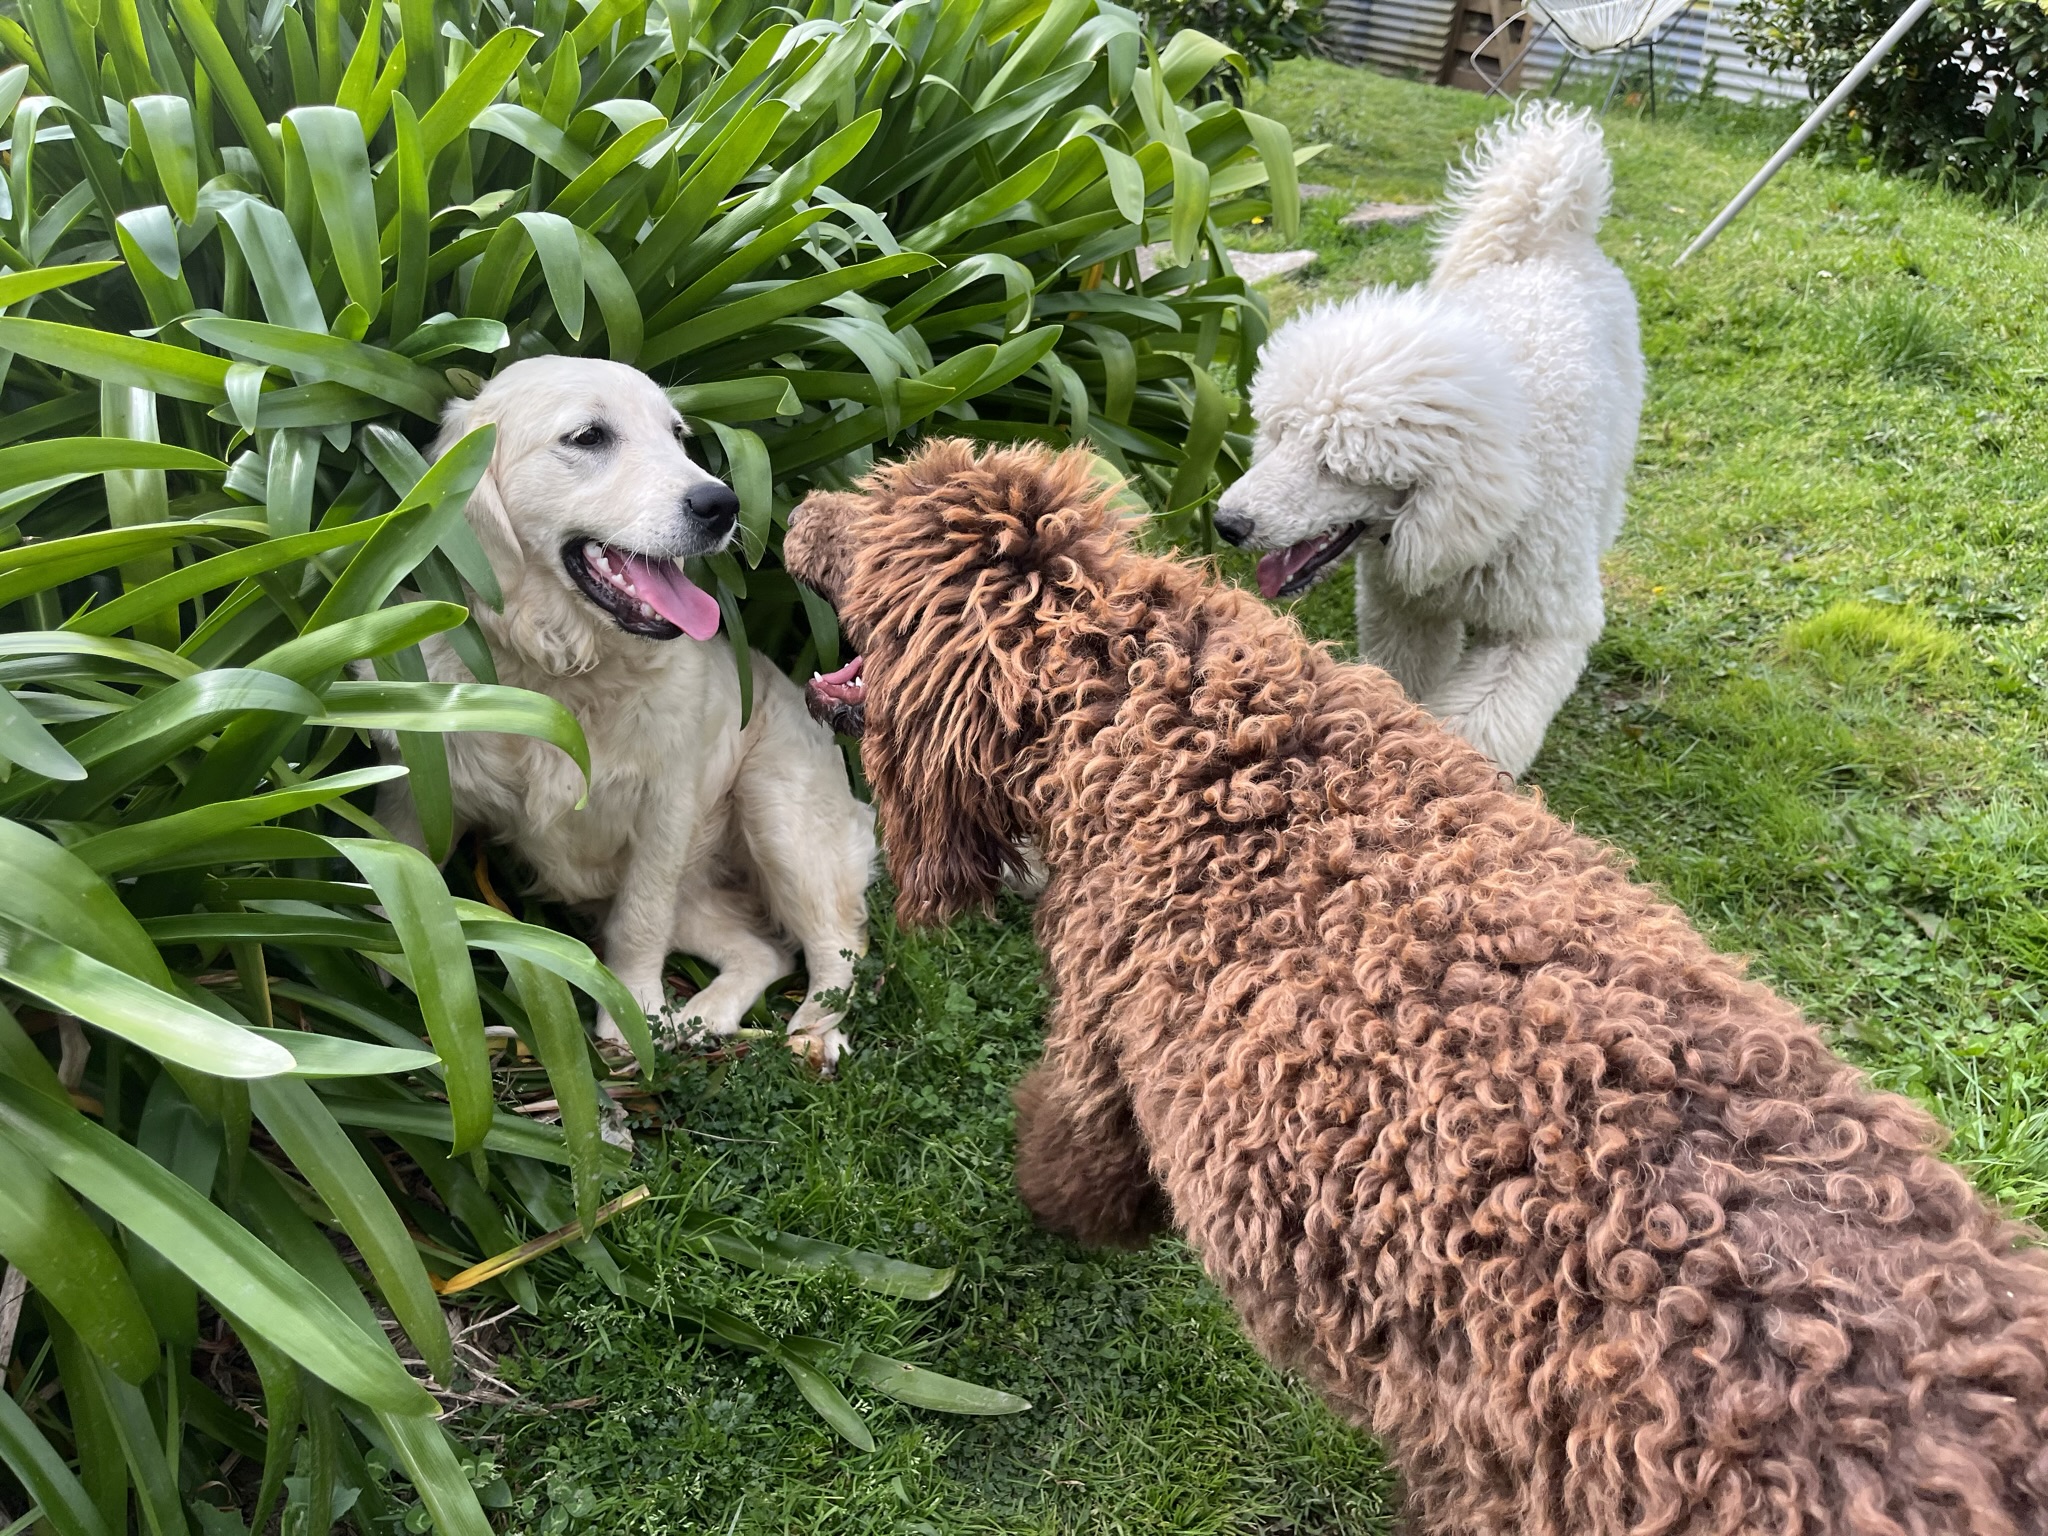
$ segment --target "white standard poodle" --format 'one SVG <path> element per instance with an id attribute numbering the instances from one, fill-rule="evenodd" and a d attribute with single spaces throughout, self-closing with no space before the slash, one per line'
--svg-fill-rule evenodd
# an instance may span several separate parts
<path id="1" fill-rule="evenodd" d="M 1612 186 L 1600 132 L 1587 114 L 1546 105 L 1492 124 L 1450 182 L 1450 212 L 1429 284 L 1416 289 L 1375 288 L 1291 319 L 1268 341 L 1250 394 L 1258 431 L 1253 466 L 1223 497 L 1214 524 L 1231 543 L 1269 552 L 1258 563 L 1259 588 L 1269 598 L 1298 596 L 1356 546 L 1358 652 L 1390 673 L 1413 698 L 1511 774 L 1520 775 L 1537 754 L 1551 719 L 1573 689 L 1604 620 L 1598 560 L 1619 532 L 1645 382 L 1635 302 L 1627 280 L 1594 241 Z"/>
<path id="2" fill-rule="evenodd" d="M 673 1012 L 679 1029 L 726 1035 L 803 950 L 810 992 L 788 1025 L 791 1046 L 828 1071 L 846 1044 L 840 1020 L 866 933 L 865 893 L 876 859 L 872 811 L 852 795 L 844 762 L 829 731 L 812 720 L 798 687 L 762 656 L 753 656 L 754 710 L 743 727 L 737 665 L 719 630 L 719 604 L 685 575 L 683 560 L 725 547 L 739 508 L 735 494 L 687 456 L 682 419 L 655 381 L 622 363 L 539 357 L 508 366 L 473 399 L 450 405 L 436 452 L 487 422 L 497 427 L 492 461 L 466 509 L 503 591 L 503 611 L 473 603 L 501 681 L 554 696 L 582 722 L 594 771 L 585 808 L 582 775 L 564 754 L 522 735 L 447 736 L 456 819 L 505 840 L 534 867 L 541 892 L 603 913 L 604 958 L 650 1016 L 661 1015 L 665 957 L 680 950 L 717 966 L 715 981 Z M 378 806 L 393 833 L 421 842 L 415 811 L 399 780 Z M 422 647 L 434 680 L 473 680 L 443 639 Z M 618 1040 L 616 1026 L 601 1016 L 599 1035 Z"/>

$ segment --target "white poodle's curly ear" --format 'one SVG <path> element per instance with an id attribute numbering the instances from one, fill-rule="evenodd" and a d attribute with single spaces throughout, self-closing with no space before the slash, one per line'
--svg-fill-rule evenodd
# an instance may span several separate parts
<path id="1" fill-rule="evenodd" d="M 469 497 L 466 514 L 502 581 L 523 562 L 524 554 L 495 476 L 496 462 L 495 456 Z M 449 448 L 489 419 L 477 400 L 455 399 L 444 408 L 441 430 L 429 450 L 429 459 L 438 459 Z"/>
<path id="2" fill-rule="evenodd" d="M 1459 460 L 1432 470 L 1416 483 L 1397 514 L 1387 541 L 1388 570 L 1399 586 L 1418 595 L 1460 573 L 1483 566 L 1520 526 L 1530 506 L 1533 467 L 1519 437 L 1474 435 Z"/>

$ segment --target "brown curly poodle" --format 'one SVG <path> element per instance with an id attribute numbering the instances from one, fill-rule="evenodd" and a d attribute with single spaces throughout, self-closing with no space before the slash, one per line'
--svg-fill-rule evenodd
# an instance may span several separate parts
<path id="1" fill-rule="evenodd" d="M 2002 1220 L 1935 1151 L 1938 1126 L 1908 1100 L 1870 1091 L 1793 1009 L 1708 946 L 1679 913 L 1410 704 L 1379 670 L 1334 662 L 1280 616 L 1193 565 L 1135 553 L 1084 456 L 937 442 L 850 492 L 813 495 L 788 535 L 789 568 L 833 602 L 865 658 L 812 685 L 815 708 L 859 728 L 905 918 L 931 922 L 992 899 L 1026 836 L 1042 847 L 1051 876 L 1036 919 L 1057 996 L 1043 1059 L 1018 1089 L 1018 1183 L 1040 1220 L 1092 1243 L 1138 1243 L 1167 1223 L 1185 1232 L 1269 1359 L 1305 1373 L 1341 1415 L 1383 1437 L 1405 1476 L 1415 1527 L 1447 1536 L 2007 1535 L 2048 1530 L 2048 1269 L 2033 1230 Z"/>

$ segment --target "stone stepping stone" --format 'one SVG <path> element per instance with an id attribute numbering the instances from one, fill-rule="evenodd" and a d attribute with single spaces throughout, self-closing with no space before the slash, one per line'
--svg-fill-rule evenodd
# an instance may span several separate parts
<path id="1" fill-rule="evenodd" d="M 1231 264 L 1245 282 L 1254 283 L 1301 270 L 1314 264 L 1319 258 L 1319 252 L 1308 249 L 1279 252 L 1244 252 L 1232 250 L 1228 252 Z M 1161 242 L 1140 247 L 1136 253 L 1141 277 L 1150 278 L 1172 261 L 1170 243 Z"/>
<path id="2" fill-rule="evenodd" d="M 1435 210 L 1429 205 L 1410 205 L 1387 202 L 1366 202 L 1360 204 L 1344 217 L 1341 222 L 1352 227 L 1365 228 L 1381 224 L 1400 226 L 1419 222 L 1428 218 Z"/>
<path id="3" fill-rule="evenodd" d="M 1300 197 L 1306 202 L 1336 195 L 1340 189 L 1332 185 L 1313 182 L 1301 182 L 1298 188 Z"/>
<path id="4" fill-rule="evenodd" d="M 1316 264 L 1320 254 L 1310 248 L 1290 251 L 1249 253 L 1233 251 L 1229 253 L 1232 264 L 1240 276 L 1248 283 L 1254 283 L 1296 272 Z"/>

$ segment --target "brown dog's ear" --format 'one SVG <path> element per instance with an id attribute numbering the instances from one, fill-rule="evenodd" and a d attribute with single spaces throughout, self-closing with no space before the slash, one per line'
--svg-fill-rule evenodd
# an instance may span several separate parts
<path id="1" fill-rule="evenodd" d="M 898 888 L 896 909 L 899 919 L 912 926 L 940 925 L 966 910 L 986 910 L 994 903 L 1007 877 L 1022 866 L 1018 845 L 1025 831 L 1005 779 L 1023 734 L 1020 690 L 1004 679 L 998 659 L 988 651 L 962 653 L 957 647 L 924 646 L 866 661 L 869 700 L 862 740 L 862 766 L 875 792 L 890 869 Z"/>
<path id="2" fill-rule="evenodd" d="M 902 918 L 911 923 L 934 923 L 994 902 L 1006 878 L 1021 869 L 1020 841 L 1028 832 L 1013 775 L 1020 755 L 1043 731 L 1048 692 L 1063 682 L 1042 675 L 1052 640 L 1094 606 L 1125 553 L 1122 520 L 1089 455 L 1024 445 L 978 453 L 966 442 L 940 440 L 866 478 L 857 552 L 840 607 L 851 630 L 864 638 L 866 696 L 862 762 L 875 794 Z"/>

